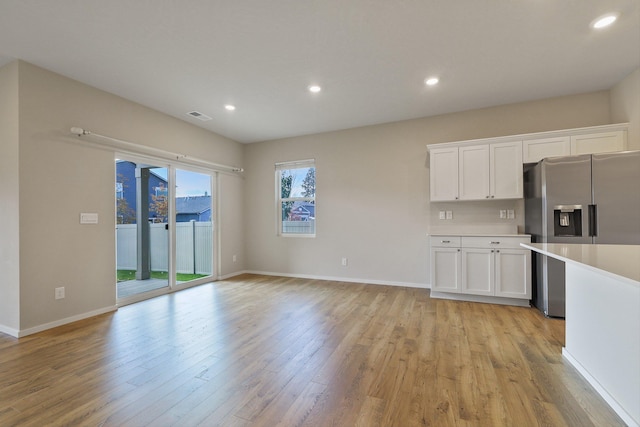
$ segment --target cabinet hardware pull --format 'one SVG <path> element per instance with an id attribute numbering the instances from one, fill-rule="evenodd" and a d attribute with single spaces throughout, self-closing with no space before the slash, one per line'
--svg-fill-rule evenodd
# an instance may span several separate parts
<path id="1" fill-rule="evenodd" d="M 450 240 L 441 240 L 441 243 L 450 243 Z"/>
<path id="2" fill-rule="evenodd" d="M 500 242 L 498 241 L 491 241 L 490 244 L 500 244 Z"/>
<path id="3" fill-rule="evenodd" d="M 495 251 L 498 253 L 501 251 L 497 250 Z"/>

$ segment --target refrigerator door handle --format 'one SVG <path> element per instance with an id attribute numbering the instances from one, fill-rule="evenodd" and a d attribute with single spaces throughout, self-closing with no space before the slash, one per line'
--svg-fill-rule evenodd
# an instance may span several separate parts
<path id="1" fill-rule="evenodd" d="M 589 216 L 588 220 L 589 230 L 589 236 L 597 236 L 597 205 L 593 204 L 589 204 L 588 207 Z"/>

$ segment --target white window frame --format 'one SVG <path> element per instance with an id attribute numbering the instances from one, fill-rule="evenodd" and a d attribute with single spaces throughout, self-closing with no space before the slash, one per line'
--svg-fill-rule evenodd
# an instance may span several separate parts
<path id="1" fill-rule="evenodd" d="M 314 197 L 292 197 L 283 199 L 281 196 L 281 171 L 293 169 L 314 168 L 317 174 L 317 171 L 315 163 L 315 159 L 308 159 L 296 161 L 280 162 L 275 164 L 275 198 L 276 202 L 275 206 L 276 230 L 278 236 L 285 237 L 305 237 L 316 238 L 317 226 L 316 217 L 314 216 L 314 233 L 285 233 L 282 229 L 282 203 L 288 201 L 311 201 L 316 202 L 316 196 L 314 193 Z M 314 214 L 318 215 L 314 208 Z"/>

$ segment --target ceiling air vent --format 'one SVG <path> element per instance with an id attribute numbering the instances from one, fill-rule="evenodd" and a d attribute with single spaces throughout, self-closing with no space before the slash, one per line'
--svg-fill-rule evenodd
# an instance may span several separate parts
<path id="1" fill-rule="evenodd" d="M 186 114 L 203 121 L 207 121 L 212 120 L 212 117 L 210 117 L 204 114 L 197 111 L 192 111 Z"/>

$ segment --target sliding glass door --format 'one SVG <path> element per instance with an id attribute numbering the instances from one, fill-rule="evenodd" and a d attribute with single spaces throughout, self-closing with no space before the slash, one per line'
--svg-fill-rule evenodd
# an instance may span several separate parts
<path id="1" fill-rule="evenodd" d="M 208 174 L 181 169 L 176 169 L 175 225 L 176 257 L 176 285 L 184 285 L 196 280 L 212 276 L 214 256 L 213 219 L 212 176 Z"/>
<path id="2" fill-rule="evenodd" d="M 167 227 L 168 211 L 168 167 L 160 167 L 146 163 L 116 159 L 116 227 L 117 295 L 119 299 L 169 287 L 169 236 Z"/>
<path id="3" fill-rule="evenodd" d="M 117 297 L 119 302 L 131 302 L 164 293 L 176 288 L 205 282 L 212 279 L 214 271 L 214 233 L 213 174 L 180 169 L 172 165 L 161 166 L 153 165 L 149 161 L 128 157 L 116 159 L 116 179 L 115 188 L 116 210 L 116 243 Z"/>

